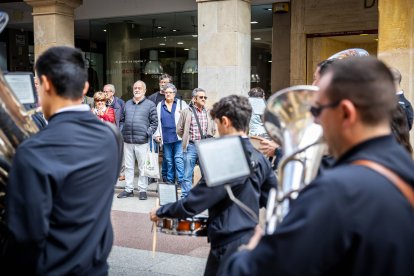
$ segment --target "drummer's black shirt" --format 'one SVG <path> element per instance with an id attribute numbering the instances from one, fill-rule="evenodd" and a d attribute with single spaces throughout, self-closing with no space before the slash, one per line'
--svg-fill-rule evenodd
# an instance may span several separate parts
<path id="1" fill-rule="evenodd" d="M 179 218 L 183 219 L 192 217 L 208 209 L 209 213 L 208 228 L 208 238 L 212 247 L 222 246 L 232 241 L 253 230 L 259 221 L 255 221 L 238 206 L 230 200 L 224 186 L 208 187 L 203 177 L 202 177 L 198 184 L 190 190 L 189 195 L 185 198 L 173 203 L 167 204 L 159 208 L 157 212 L 157 217 L 162 217 Z M 253 148 L 248 138 L 242 138 L 251 160 L 254 165 L 253 172 L 248 178 L 242 178 L 231 185 L 234 195 L 258 215 L 260 207 L 265 207 L 267 202 L 269 191 L 272 188 L 276 188 L 277 184 L 276 176 L 268 160 L 257 150 Z"/>

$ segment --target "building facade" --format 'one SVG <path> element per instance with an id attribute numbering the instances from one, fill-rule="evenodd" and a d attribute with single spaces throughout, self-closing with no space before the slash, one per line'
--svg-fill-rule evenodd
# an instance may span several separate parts
<path id="1" fill-rule="evenodd" d="M 50 46 L 59 45 L 72 45 L 81 49 L 89 63 L 92 92 L 101 89 L 104 83 L 115 83 L 118 96 L 129 99 L 132 95 L 131 88 L 134 81 L 142 78 L 148 85 L 148 94 L 158 90 L 158 77 L 161 72 L 171 74 L 181 93 L 187 100 L 193 87 L 202 87 L 209 92 L 209 105 L 222 97 L 231 94 L 245 94 L 252 86 L 260 86 L 270 93 L 291 85 L 311 83 L 313 71 L 317 63 L 339 51 L 350 48 L 362 48 L 400 70 L 403 76 L 402 85 L 409 100 L 414 100 L 414 17 L 414 2 L 409 0 L 296 0 L 286 1 L 272 0 L 127 0 L 121 1 L 99 0 L 24 0 L 24 2 L 0 4 L 0 8 L 10 13 L 10 27 L 0 40 L 1 66 L 8 71 L 28 70 L 38 55 Z"/>

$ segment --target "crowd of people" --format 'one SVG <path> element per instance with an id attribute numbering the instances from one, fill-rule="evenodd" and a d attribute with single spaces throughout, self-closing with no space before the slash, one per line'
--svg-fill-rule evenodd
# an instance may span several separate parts
<path id="1" fill-rule="evenodd" d="M 178 94 L 171 76 L 164 74 L 159 77 L 160 91 L 147 97 L 146 84 L 140 80 L 134 82 L 132 98 L 125 102 L 116 96 L 115 86 L 107 83 L 101 91 L 95 93 L 92 102 L 84 96 L 89 89 L 85 64 L 80 51 L 67 47 L 54 47 L 41 54 L 36 63 L 40 101 L 47 127 L 20 145 L 15 154 L 7 188 L 6 217 L 10 237 L 2 250 L 1 266 L 15 274 L 48 274 L 105 275 L 108 271 L 107 259 L 113 242 L 110 214 L 115 182 L 125 176 L 125 189 L 116 196 L 121 199 L 134 196 L 135 161 L 138 163 L 138 191 L 140 200 L 147 199 L 148 178 L 143 171 L 146 155 L 153 141 L 164 151 L 160 181 L 178 185 L 181 189 L 181 198 L 175 202 L 156 207 L 149 214 L 150 220 L 155 222 L 164 217 L 183 219 L 193 217 L 207 209 L 209 213 L 207 235 L 211 246 L 204 275 L 414 275 L 411 260 L 414 250 L 414 166 L 409 136 L 413 121 L 413 110 L 400 88 L 401 74 L 396 68 L 388 68 L 384 63 L 373 57 L 352 57 L 341 60 L 333 59 L 321 62 L 315 70 L 313 85 L 319 88 L 310 110 L 315 122 L 322 126 L 324 139 L 329 149 L 329 161 L 314 180 L 302 190 L 297 198 L 290 203 L 290 210 L 272 234 L 264 234 L 258 224 L 259 210 L 268 203 L 270 190 L 279 186 L 272 159 L 279 160 L 283 153 L 282 146 L 270 140 L 264 127 L 263 112 L 266 103 L 264 90 L 259 87 L 252 88 L 246 96 L 232 95 L 224 97 L 207 109 L 207 91 L 195 87 L 188 105 Z M 209 187 L 203 177 L 193 186 L 193 175 L 198 157 L 196 144 L 205 138 L 239 135 L 252 165 L 252 174 L 236 179 L 229 185 L 233 195 L 253 212 L 248 213 L 232 200 L 224 186 Z M 255 148 L 250 141 L 250 136 L 261 137 L 261 144 Z M 116 165 L 108 169 L 107 160 Z"/>

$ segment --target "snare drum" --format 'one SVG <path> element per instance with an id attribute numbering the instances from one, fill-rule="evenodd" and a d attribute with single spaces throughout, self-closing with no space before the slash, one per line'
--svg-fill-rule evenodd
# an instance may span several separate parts
<path id="1" fill-rule="evenodd" d="M 202 216 L 196 216 L 192 218 L 183 219 L 167 218 L 162 218 L 158 221 L 157 226 L 159 231 L 163 233 L 175 235 L 199 236 L 207 236 L 207 223 L 208 217 Z"/>

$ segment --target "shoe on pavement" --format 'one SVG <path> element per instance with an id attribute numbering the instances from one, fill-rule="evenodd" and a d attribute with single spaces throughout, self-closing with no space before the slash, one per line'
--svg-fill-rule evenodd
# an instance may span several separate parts
<path id="1" fill-rule="evenodd" d="M 147 193 L 145 192 L 140 192 L 139 195 L 139 200 L 147 200 Z"/>
<path id="2" fill-rule="evenodd" d="M 132 197 L 134 196 L 133 191 L 129 192 L 128 192 L 124 190 L 125 191 L 123 191 L 119 194 L 118 194 L 117 198 L 123 198 Z"/>
<path id="3" fill-rule="evenodd" d="M 119 176 L 118 180 L 119 178 L 119 181 L 124 181 L 125 179 L 125 175 L 120 175 L 122 176 Z"/>

